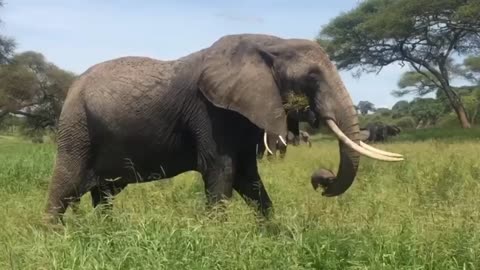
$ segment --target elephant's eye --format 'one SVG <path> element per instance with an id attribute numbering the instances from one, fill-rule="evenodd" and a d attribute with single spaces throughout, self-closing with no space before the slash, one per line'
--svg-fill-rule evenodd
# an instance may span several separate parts
<path id="1" fill-rule="evenodd" d="M 318 66 L 315 65 L 315 66 L 310 67 L 308 71 L 307 76 L 309 78 L 315 78 L 315 79 L 319 78 L 319 77 L 321 73 L 321 72 Z"/>

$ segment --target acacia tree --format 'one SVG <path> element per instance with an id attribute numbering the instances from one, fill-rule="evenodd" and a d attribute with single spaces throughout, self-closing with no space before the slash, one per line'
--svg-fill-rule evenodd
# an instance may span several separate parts
<path id="1" fill-rule="evenodd" d="M 463 63 L 465 68 L 464 67 L 464 72 L 463 74 L 465 78 L 478 85 L 480 85 L 480 56 L 471 56 L 467 58 L 466 58 Z"/>
<path id="2" fill-rule="evenodd" d="M 402 65 L 408 64 L 418 73 L 422 75 L 439 89 L 445 93 L 450 105 L 457 115 L 462 127 L 466 128 L 470 127 L 462 101 L 450 84 L 449 60 L 454 53 L 461 55 L 467 55 L 480 51 L 480 1 L 473 0 L 365 0 L 354 9 L 337 17 L 322 29 L 317 39 L 326 49 L 339 68 L 349 70 L 356 68 L 359 76 L 362 72 L 380 72 L 382 68 L 396 62 Z"/>
<path id="3" fill-rule="evenodd" d="M 400 118 L 404 116 L 408 115 L 409 111 L 409 106 L 410 106 L 409 102 L 405 100 L 403 100 L 396 102 L 392 107 L 392 118 Z"/>
<path id="4" fill-rule="evenodd" d="M 57 121 L 65 98 L 69 87 L 73 81 L 75 76 L 71 73 L 61 69 L 51 63 L 47 62 L 43 55 L 36 52 L 29 51 L 13 56 L 9 64 L 0 65 L 0 118 L 8 114 L 19 115 L 27 118 L 27 123 L 34 128 L 39 128 L 54 127 Z"/>
<path id="5" fill-rule="evenodd" d="M 0 34 L 0 64 L 4 64 L 8 62 L 9 57 L 13 54 L 15 47 L 15 42 L 13 39 Z M 0 7 L 3 7 L 3 0 L 0 0 Z M 2 20 L 0 20 L 0 23 L 2 23 Z"/>
<path id="6" fill-rule="evenodd" d="M 415 98 L 410 104 L 409 112 L 415 119 L 417 123 L 417 128 L 423 127 L 427 127 L 435 124 L 442 114 L 443 108 L 442 104 L 438 100 L 431 98 Z"/>
<path id="7" fill-rule="evenodd" d="M 374 112 L 375 112 L 375 108 L 374 104 L 368 101 L 360 101 L 356 107 L 360 112 L 363 116 L 364 115 L 368 114 L 369 111 Z"/>

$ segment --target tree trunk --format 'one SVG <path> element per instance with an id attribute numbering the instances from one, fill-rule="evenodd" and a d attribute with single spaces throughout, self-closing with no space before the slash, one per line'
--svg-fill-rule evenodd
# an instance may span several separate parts
<path id="1" fill-rule="evenodd" d="M 445 92 L 450 104 L 456 113 L 462 128 L 471 128 L 471 125 L 468 119 L 465 109 L 461 100 L 459 96 L 457 95 L 449 84 L 442 83 L 443 88 L 441 89 Z"/>
<path id="2" fill-rule="evenodd" d="M 455 108 L 455 111 L 462 127 L 463 128 L 471 128 L 471 125 L 469 121 L 468 120 L 465 110 L 463 106 L 458 106 L 460 107 Z"/>

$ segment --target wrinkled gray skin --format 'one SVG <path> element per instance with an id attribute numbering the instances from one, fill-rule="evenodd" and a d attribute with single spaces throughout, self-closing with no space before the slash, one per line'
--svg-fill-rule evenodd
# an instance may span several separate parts
<path id="1" fill-rule="evenodd" d="M 76 80 L 68 92 L 59 121 L 56 162 L 48 193 L 46 209 L 48 220 L 52 222 L 60 220 L 68 205 L 90 190 L 94 206 L 106 203 L 108 195 L 115 195 L 129 184 L 173 177 L 181 173 L 193 170 L 201 173 L 209 206 L 231 197 L 234 190 L 266 216 L 273 205 L 259 176 L 255 150 L 258 136 L 262 129 L 277 135 L 287 136 L 286 115 L 282 103 L 286 101 L 287 89 L 305 93 L 316 115 L 322 120 L 332 119 L 354 142 L 358 143 L 358 121 L 352 101 L 334 65 L 317 43 L 309 40 L 280 38 L 266 35 L 243 34 L 223 37 L 207 48 L 174 61 L 162 61 L 144 57 L 124 57 L 104 62 L 91 67 Z M 340 143 L 340 164 L 337 177 L 325 186 L 324 196 L 336 196 L 345 192 L 351 185 L 356 175 L 360 155 Z"/>

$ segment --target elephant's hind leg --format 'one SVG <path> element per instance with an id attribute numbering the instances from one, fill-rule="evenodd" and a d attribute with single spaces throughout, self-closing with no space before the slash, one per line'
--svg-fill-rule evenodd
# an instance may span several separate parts
<path id="1" fill-rule="evenodd" d="M 87 175 L 89 163 L 91 157 L 90 142 L 88 131 L 84 124 L 79 124 L 77 129 L 60 129 L 58 137 L 58 148 L 56 160 L 52 178 L 49 187 L 46 208 L 46 219 L 51 223 L 63 222 L 62 217 L 71 203 L 79 200 L 82 195 L 90 189 L 91 184 Z M 84 123 L 77 119 L 78 123 Z"/>
<path id="2" fill-rule="evenodd" d="M 63 153 L 58 155 L 55 166 L 52 180 L 49 187 L 47 203 L 46 209 L 46 213 L 51 222 L 56 223 L 59 218 L 61 222 L 62 220 L 61 216 L 65 213 L 69 205 L 72 203 L 78 202 L 80 197 L 86 192 L 86 175 L 87 157 L 85 156 L 75 157 L 75 156 Z"/>

